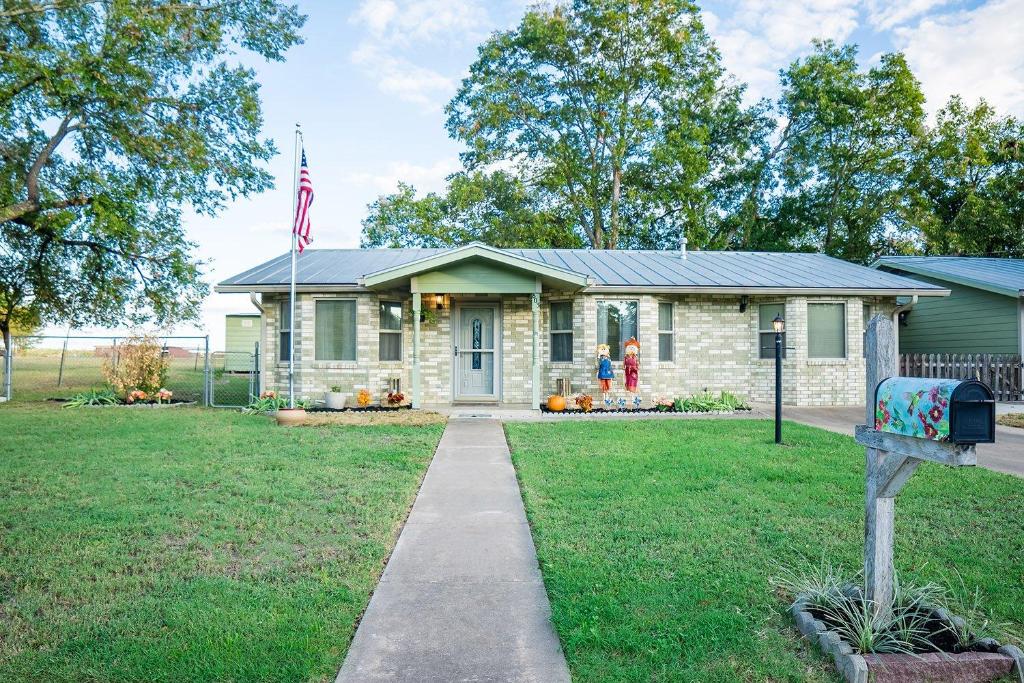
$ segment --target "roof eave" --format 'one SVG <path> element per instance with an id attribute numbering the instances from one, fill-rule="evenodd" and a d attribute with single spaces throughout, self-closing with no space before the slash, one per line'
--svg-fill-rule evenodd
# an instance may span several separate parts
<path id="1" fill-rule="evenodd" d="M 214 293 L 247 293 L 251 292 L 268 293 L 286 293 L 290 291 L 290 284 L 219 284 L 214 286 Z M 340 292 L 365 292 L 372 291 L 365 287 L 355 284 L 296 284 L 296 292 L 308 293 L 325 292 L 331 293 Z"/>
<path id="2" fill-rule="evenodd" d="M 886 261 L 884 257 L 873 262 L 869 267 L 877 269 L 883 266 L 887 268 L 895 269 L 950 282 L 977 289 L 1015 298 L 1024 296 L 1024 289 L 1017 290 L 972 279 L 953 275 L 918 265 L 914 263 L 909 263 L 898 261 Z"/>
<path id="3" fill-rule="evenodd" d="M 635 292 L 677 294 L 735 294 L 758 295 L 796 295 L 879 296 L 929 296 L 938 297 L 949 296 L 950 289 L 890 288 L 794 287 L 690 286 L 643 286 L 621 285 L 593 285 L 582 291 L 589 293 L 607 293 L 626 294 Z"/>

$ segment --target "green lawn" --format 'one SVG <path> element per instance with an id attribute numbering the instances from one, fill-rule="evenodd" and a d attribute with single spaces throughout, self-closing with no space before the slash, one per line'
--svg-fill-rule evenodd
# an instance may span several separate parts
<path id="1" fill-rule="evenodd" d="M 831 663 L 802 643 L 769 583 L 777 562 L 792 564 L 824 557 L 855 570 L 861 561 L 863 513 L 863 450 L 850 438 L 795 424 L 785 425 L 786 447 L 772 445 L 772 423 L 765 421 L 662 421 L 508 424 L 507 429 L 557 629 L 576 681 L 836 681 Z M 1024 480 L 978 468 L 952 470 L 925 463 L 897 501 L 897 568 L 914 580 L 958 581 L 956 571 L 968 587 L 979 586 L 994 618 L 1024 627 Z"/>
<path id="2" fill-rule="evenodd" d="M 300 681 L 333 679 L 441 433 L 441 425 L 278 429 L 270 420 L 226 411 L 194 409 L 59 409 L 36 403 L 0 407 L 0 681 Z"/>

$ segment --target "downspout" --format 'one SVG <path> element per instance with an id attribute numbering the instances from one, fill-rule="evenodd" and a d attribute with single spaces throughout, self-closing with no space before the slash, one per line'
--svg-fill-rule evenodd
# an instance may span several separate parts
<path id="1" fill-rule="evenodd" d="M 264 366 L 267 362 L 265 338 L 267 309 L 262 305 L 261 295 L 254 291 L 250 291 L 249 296 L 250 302 L 257 308 L 260 313 L 260 329 L 258 349 L 254 349 L 254 353 L 258 353 L 256 372 L 257 390 L 256 390 L 257 395 L 262 389 L 262 385 L 267 376 L 264 370 Z"/>
<path id="2" fill-rule="evenodd" d="M 917 304 L 920 296 L 915 294 L 911 296 L 910 301 L 904 304 L 896 306 L 892 314 L 892 318 L 894 333 L 896 354 L 898 359 L 900 354 L 899 347 L 899 317 L 902 312 L 909 311 L 913 306 Z"/>

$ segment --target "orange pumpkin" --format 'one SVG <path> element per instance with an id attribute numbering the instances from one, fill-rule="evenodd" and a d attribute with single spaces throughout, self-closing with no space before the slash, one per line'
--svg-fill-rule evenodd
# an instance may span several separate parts
<path id="1" fill-rule="evenodd" d="M 566 400 L 564 396 L 558 395 L 552 395 L 548 397 L 547 405 L 549 410 L 557 412 L 565 411 L 566 406 Z"/>

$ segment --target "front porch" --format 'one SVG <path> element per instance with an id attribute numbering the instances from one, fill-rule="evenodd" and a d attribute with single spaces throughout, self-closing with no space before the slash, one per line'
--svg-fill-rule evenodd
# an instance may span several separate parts
<path id="1" fill-rule="evenodd" d="M 541 294 L 546 291 L 577 292 L 588 284 L 586 276 L 476 244 L 372 273 L 359 284 L 378 293 L 395 292 L 402 297 L 411 295 L 411 324 L 412 330 L 411 397 L 413 408 L 446 405 L 525 406 L 536 410 L 541 405 Z"/>

